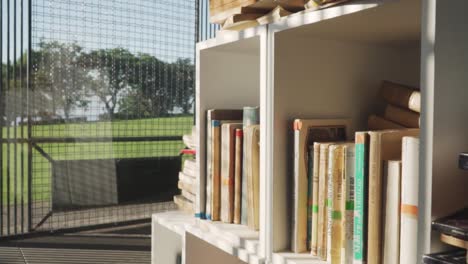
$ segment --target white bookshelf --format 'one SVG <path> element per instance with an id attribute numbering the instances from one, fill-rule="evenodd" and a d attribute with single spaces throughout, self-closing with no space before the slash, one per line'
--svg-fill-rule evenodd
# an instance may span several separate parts
<path id="1" fill-rule="evenodd" d="M 468 151 L 468 73 L 468 33 L 466 29 L 468 4 L 466 0 L 371 0 L 352 2 L 348 4 L 314 12 L 302 12 L 283 19 L 276 23 L 239 32 L 222 33 L 217 38 L 197 44 L 196 124 L 199 135 L 198 161 L 200 168 L 200 200 L 204 195 L 205 161 L 204 157 L 205 123 L 206 110 L 213 108 L 237 108 L 260 105 L 260 229 L 254 253 L 241 246 L 243 255 L 252 255 L 270 264 L 323 263 L 309 254 L 289 253 L 292 197 L 292 147 L 291 122 L 294 118 L 321 118 L 344 117 L 353 118 L 353 131 L 364 130 L 368 114 L 381 111 L 384 105 L 377 95 L 382 80 L 390 80 L 420 87 L 422 91 L 419 228 L 418 255 L 439 249 L 438 234 L 431 232 L 430 225 L 432 220 L 468 206 L 468 176 L 457 168 L 458 152 Z M 191 233 L 205 240 L 213 244 L 224 235 L 218 234 L 229 227 L 207 222 L 218 229 L 204 232 L 196 228 Z"/>

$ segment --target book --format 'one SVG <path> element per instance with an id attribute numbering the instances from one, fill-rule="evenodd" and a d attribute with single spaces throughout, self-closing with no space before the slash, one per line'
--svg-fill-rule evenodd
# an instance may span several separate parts
<path id="1" fill-rule="evenodd" d="M 196 192 L 196 185 L 191 184 L 184 182 L 180 180 L 178 182 L 178 188 L 181 190 L 185 190 L 193 194 L 196 194 L 197 190 Z"/>
<path id="2" fill-rule="evenodd" d="M 368 235 L 367 239 L 368 253 L 367 263 L 372 264 L 378 264 L 382 263 L 382 204 L 383 165 L 383 160 L 401 160 L 402 138 L 406 136 L 417 136 L 419 133 L 419 129 L 403 129 L 401 130 L 395 130 L 373 131 L 369 132 L 370 139 L 369 156 L 369 174 L 368 207 Z M 404 263 L 416 263 L 414 262 L 401 262 Z"/>
<path id="3" fill-rule="evenodd" d="M 181 195 L 177 195 L 173 197 L 174 202 L 179 208 L 180 209 L 188 213 L 193 214 L 194 209 L 193 206 L 194 206 L 193 203 Z"/>
<path id="4" fill-rule="evenodd" d="M 354 234 L 353 230 L 354 224 L 354 208 L 355 194 L 354 190 L 355 186 L 355 144 L 349 143 L 343 147 L 344 155 L 344 160 L 343 185 L 342 190 L 343 196 L 342 203 L 342 208 L 344 208 L 344 214 L 342 220 L 343 231 L 341 253 L 341 264 L 353 264 L 353 244 Z"/>
<path id="5" fill-rule="evenodd" d="M 200 197 L 196 202 L 200 201 L 199 204 L 196 204 L 196 215 L 198 215 L 202 218 L 211 219 L 211 204 L 212 200 L 211 196 L 212 174 L 212 135 L 211 137 L 212 129 L 212 120 L 238 120 L 242 119 L 243 114 L 243 110 L 239 109 L 211 109 L 207 111 L 206 128 L 206 146 L 205 153 L 201 154 L 206 156 L 206 160 L 204 174 L 205 176 L 200 179 L 202 186 L 204 186 L 206 191 L 202 195 L 202 192 L 196 192 Z"/>
<path id="6" fill-rule="evenodd" d="M 275 0 L 235 0 L 227 2 L 224 0 L 211 0 L 210 3 L 210 22 L 213 23 L 221 24 L 229 17 L 234 14 L 238 14 L 251 12 L 253 13 L 264 12 L 264 14 L 269 12 L 279 5 L 280 5 L 286 9 L 294 12 L 299 11 L 304 9 L 305 0 L 283 0 L 279 1 Z"/>
<path id="7" fill-rule="evenodd" d="M 196 183 L 196 178 L 192 176 L 188 175 L 184 174 L 186 173 L 180 172 L 179 173 L 179 181 L 185 183 L 183 184 L 196 185 L 197 181 Z"/>
<path id="8" fill-rule="evenodd" d="M 312 178 L 313 176 L 312 182 L 313 180 L 312 189 L 312 216 L 311 239 L 311 251 L 312 255 L 317 256 L 318 231 L 318 212 L 319 208 L 318 203 L 319 181 L 319 174 L 320 152 L 320 144 L 315 142 L 313 146 L 313 173 Z"/>
<path id="9" fill-rule="evenodd" d="M 307 174 L 308 182 L 307 195 L 308 193 L 307 202 L 307 246 L 308 250 L 311 250 L 312 236 L 312 226 L 313 204 L 313 186 L 314 182 L 313 175 L 314 168 L 313 170 L 314 160 L 314 146 L 312 145 L 308 147 L 308 153 L 307 151 L 308 159 L 308 167 Z"/>
<path id="10" fill-rule="evenodd" d="M 307 251 L 307 234 L 311 232 L 307 232 L 307 201 L 308 193 L 307 195 L 308 182 L 313 180 L 308 178 L 308 163 L 308 147 L 315 142 L 338 141 L 342 141 L 346 139 L 347 130 L 350 126 L 350 120 L 346 119 L 296 119 L 293 124 L 294 136 L 294 166 L 293 177 L 294 181 L 293 200 L 293 215 L 291 244 L 293 253 L 301 253 Z"/>
<path id="11" fill-rule="evenodd" d="M 236 225 L 241 223 L 241 206 L 242 196 L 241 192 L 242 188 L 242 176 L 243 142 L 243 129 L 236 129 L 235 146 L 235 168 L 234 183 L 235 189 L 234 187 L 235 192 L 234 197 L 234 217 L 233 221 Z"/>
<path id="12" fill-rule="evenodd" d="M 345 213 L 345 209 L 343 206 L 343 187 L 345 154 L 344 149 L 345 144 L 337 144 L 335 145 L 330 145 L 329 149 L 328 168 L 328 174 L 327 179 L 328 183 L 327 202 L 327 212 L 328 216 L 327 229 L 327 263 L 334 264 L 341 264 L 341 256 L 343 241 L 344 227 L 342 222 Z"/>
<path id="13" fill-rule="evenodd" d="M 420 114 L 415 112 L 411 111 L 389 104 L 385 107 L 384 118 L 388 120 L 401 125 L 408 128 L 419 128 L 420 126 Z"/>
<path id="14" fill-rule="evenodd" d="M 191 134 L 187 135 L 183 135 L 183 138 L 182 138 L 184 145 L 188 147 L 190 149 L 194 149 L 197 147 L 196 142 L 197 133 L 196 132 L 196 128 L 197 127 L 193 126 L 191 132 Z"/>
<path id="15" fill-rule="evenodd" d="M 221 220 L 226 223 L 232 223 L 234 215 L 234 185 L 235 163 L 235 131 L 242 127 L 242 123 L 229 123 L 221 125 L 221 129 L 222 136 L 221 139 L 221 177 L 221 204 L 220 208 Z"/>
<path id="16" fill-rule="evenodd" d="M 415 88 L 401 84 L 396 83 L 388 81 L 383 81 L 380 93 L 382 98 L 387 102 L 396 106 L 397 106 L 420 113 L 421 105 L 421 95 L 419 90 Z"/>
<path id="17" fill-rule="evenodd" d="M 354 206 L 353 249 L 353 264 L 362 264 L 367 262 L 367 243 L 368 213 L 368 208 L 367 204 L 368 196 L 368 175 L 369 171 L 368 167 L 369 163 L 369 136 L 368 132 L 357 132 L 355 135 L 355 202 Z"/>
<path id="18" fill-rule="evenodd" d="M 306 11 L 313 11 L 330 7 L 340 4 L 350 1 L 351 0 L 311 0 L 305 4 Z"/>
<path id="19" fill-rule="evenodd" d="M 221 147 L 222 141 L 221 130 L 221 126 L 225 124 L 232 123 L 236 123 L 241 120 L 212 120 L 212 146 L 212 156 L 211 173 L 212 177 L 211 182 L 211 220 L 216 221 L 220 221 L 221 191 Z"/>
<path id="20" fill-rule="evenodd" d="M 432 222 L 432 227 L 442 233 L 468 241 L 468 208 L 465 208 L 451 215 L 436 220 Z"/>
<path id="21" fill-rule="evenodd" d="M 399 264 L 400 230 L 400 213 L 401 191 L 401 161 L 397 160 L 389 160 L 384 163 L 384 192 L 385 196 L 384 203 L 383 228 L 384 226 L 383 243 L 383 264 Z"/>
<path id="22" fill-rule="evenodd" d="M 327 256 L 327 234 L 326 230 L 327 226 L 327 188 L 328 156 L 328 148 L 332 143 L 320 143 L 320 153 L 319 160 L 320 158 L 319 169 L 319 184 L 318 207 L 318 212 L 317 235 L 317 255 L 322 259 L 326 260 Z"/>
<path id="23" fill-rule="evenodd" d="M 250 27 L 254 27 L 258 25 L 259 25 L 257 18 L 261 17 L 264 14 L 258 13 L 249 13 L 247 14 L 237 14 L 233 15 L 226 19 L 222 26 L 223 30 L 236 30 L 238 31 L 243 30 Z"/>
<path id="24" fill-rule="evenodd" d="M 184 162 L 183 171 L 185 174 L 191 176 L 196 177 L 198 173 L 197 172 L 198 168 L 197 167 L 196 161 L 193 159 L 186 159 Z"/>
<path id="25" fill-rule="evenodd" d="M 419 186 L 419 139 L 415 137 L 404 136 L 402 142 L 402 169 L 401 192 L 401 205 L 400 240 L 400 263 L 417 263 L 418 261 L 417 255 L 418 225 L 418 208 Z"/>
<path id="26" fill-rule="evenodd" d="M 405 128 L 405 127 L 396 123 L 379 116 L 375 115 L 371 115 L 368 119 L 368 129 L 371 130 L 377 130 L 396 129 L 401 129 Z"/>
<path id="27" fill-rule="evenodd" d="M 246 153 L 247 149 L 245 139 L 245 132 L 244 130 L 243 151 L 243 155 L 242 153 L 243 158 L 242 165 L 243 163 L 242 178 L 242 182 L 241 187 L 242 185 L 241 193 L 242 197 L 241 202 L 241 224 L 247 225 L 248 205 L 248 191 L 247 187 L 246 168 Z M 252 125 L 259 124 L 259 107 L 243 107 L 243 130 L 247 126 Z"/>
<path id="28" fill-rule="evenodd" d="M 181 195 L 186 199 L 193 203 L 195 200 L 195 194 L 192 193 L 186 190 L 182 189 L 181 191 Z"/>
<path id="29" fill-rule="evenodd" d="M 257 19 L 258 24 L 261 25 L 269 24 L 277 21 L 283 17 L 284 17 L 289 15 L 293 13 L 289 11 L 280 6 L 278 6 L 269 13 L 258 18 Z"/>
<path id="30" fill-rule="evenodd" d="M 248 125 L 243 129 L 244 133 L 245 160 L 244 167 L 246 168 L 247 194 L 248 198 L 247 207 L 248 207 L 247 214 L 247 226 L 254 230 L 259 230 L 259 202 L 260 180 L 259 178 L 260 174 L 259 161 L 260 125 Z"/>

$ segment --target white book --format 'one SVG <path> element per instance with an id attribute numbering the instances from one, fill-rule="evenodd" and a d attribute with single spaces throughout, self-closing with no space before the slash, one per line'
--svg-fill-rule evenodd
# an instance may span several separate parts
<path id="1" fill-rule="evenodd" d="M 184 183 L 187 184 L 192 185 L 196 185 L 197 183 L 195 178 L 191 176 L 189 176 L 182 172 L 179 172 L 179 180 Z"/>
<path id="2" fill-rule="evenodd" d="M 197 167 L 195 159 L 188 159 L 184 161 L 183 171 L 186 175 L 194 177 L 197 177 Z"/>
<path id="3" fill-rule="evenodd" d="M 355 172 L 355 144 L 349 144 L 344 147 L 345 153 L 345 159 L 344 164 L 345 166 L 343 176 L 345 177 L 343 184 L 344 184 L 343 193 L 344 199 L 341 201 L 344 203 L 345 213 L 343 220 L 343 228 L 344 232 L 341 256 L 341 264 L 353 264 L 353 257 L 354 217 L 354 202 L 355 198 L 354 194 Z"/>
<path id="4" fill-rule="evenodd" d="M 401 161 L 392 160 L 384 163 L 384 188 L 385 192 L 384 205 L 384 224 L 383 255 L 383 264 L 399 264 L 400 238 L 400 219 L 401 185 Z"/>
<path id="5" fill-rule="evenodd" d="M 403 137 L 402 144 L 402 169 L 401 192 L 401 212 L 400 245 L 400 263 L 418 263 L 417 254 L 417 236 L 418 224 L 417 220 L 418 206 L 419 165 L 419 139 L 414 137 Z"/>

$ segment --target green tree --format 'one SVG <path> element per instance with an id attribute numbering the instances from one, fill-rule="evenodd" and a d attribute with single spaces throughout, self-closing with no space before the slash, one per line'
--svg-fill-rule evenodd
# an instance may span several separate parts
<path id="1" fill-rule="evenodd" d="M 32 82 L 32 96 L 30 96 L 31 102 L 27 102 L 34 108 L 35 114 L 42 117 L 55 116 L 62 111 L 67 120 L 75 107 L 84 108 L 89 104 L 87 87 L 89 87 L 90 81 L 87 70 L 80 61 L 83 54 L 83 48 L 75 43 L 62 43 L 54 41 L 52 42 L 40 42 L 37 49 L 32 51 L 32 59 L 33 69 L 31 73 Z"/>

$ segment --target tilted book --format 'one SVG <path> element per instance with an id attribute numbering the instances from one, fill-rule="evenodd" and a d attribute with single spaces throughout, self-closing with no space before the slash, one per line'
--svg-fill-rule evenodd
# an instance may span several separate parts
<path id="1" fill-rule="evenodd" d="M 342 218 L 343 233 L 342 240 L 341 263 L 344 264 L 353 264 L 353 239 L 354 210 L 354 206 L 355 194 L 354 190 L 355 186 L 355 144 L 348 144 L 343 147 L 344 155 L 344 161 L 343 184 L 342 191 L 343 195 L 342 204 L 342 208 L 344 208 L 344 214 Z"/>
<path id="2" fill-rule="evenodd" d="M 243 147 L 243 158 L 242 185 L 241 196 L 242 194 L 241 205 L 241 224 L 247 225 L 248 207 L 248 195 L 247 197 L 248 191 L 247 187 L 246 168 L 246 153 L 247 149 L 245 140 L 244 136 Z M 243 107 L 243 128 L 245 129 L 246 126 L 252 125 L 259 124 L 259 107 Z M 245 137 L 245 130 L 244 135 Z"/>
<path id="3" fill-rule="evenodd" d="M 236 225 L 241 223 L 241 212 L 242 192 L 241 194 L 242 186 L 242 175 L 243 143 L 243 129 L 236 129 L 235 146 L 235 158 L 234 187 L 234 217 L 233 221 Z"/>
<path id="4" fill-rule="evenodd" d="M 410 128 L 419 128 L 420 126 L 420 114 L 416 112 L 411 111 L 389 104 L 385 107 L 384 118 L 391 121 L 399 124 L 405 127 Z"/>
<path id="5" fill-rule="evenodd" d="M 373 131 L 368 132 L 370 136 L 369 165 L 369 186 L 368 209 L 368 217 L 369 221 L 367 242 L 368 246 L 368 264 L 378 264 L 382 263 L 382 211 L 383 213 L 382 205 L 383 191 L 382 193 L 383 177 L 383 173 L 382 169 L 384 160 L 397 160 L 401 159 L 401 150 L 402 138 L 405 136 L 417 136 L 419 133 L 419 129 L 404 129 L 400 130 L 395 130 Z M 404 263 L 413 263 L 411 262 L 401 262 Z"/>
<path id="6" fill-rule="evenodd" d="M 235 131 L 242 127 L 242 123 L 228 123 L 222 125 L 221 130 L 222 130 L 221 163 L 221 221 L 228 223 L 232 223 L 234 215 L 234 184 L 235 162 Z"/>
<path id="7" fill-rule="evenodd" d="M 368 129 L 371 130 L 377 130 L 396 129 L 402 129 L 406 127 L 376 115 L 370 115 L 368 119 Z"/>
<path id="8" fill-rule="evenodd" d="M 382 97 L 389 103 L 410 110 L 420 113 L 421 105 L 421 95 L 419 90 L 415 88 L 401 84 L 393 83 L 395 82 L 384 81 L 380 92 Z"/>
<path id="9" fill-rule="evenodd" d="M 401 185 L 401 161 L 397 160 L 389 160 L 384 163 L 384 193 L 385 197 L 384 202 L 384 220 L 383 224 L 384 228 L 383 241 L 383 264 L 399 264 L 400 234 L 400 219 Z"/>
<path id="10" fill-rule="evenodd" d="M 307 173 L 308 183 L 307 194 L 308 192 L 307 203 L 307 247 L 310 251 L 311 250 L 312 238 L 311 240 L 312 234 L 312 226 L 313 204 L 313 186 L 314 182 L 313 175 L 314 168 L 313 170 L 314 160 L 314 146 L 312 145 L 308 147 L 308 168 Z"/>
<path id="11" fill-rule="evenodd" d="M 354 207 L 353 250 L 353 264 L 362 264 L 367 262 L 367 243 L 368 213 L 368 208 L 367 204 L 368 196 L 368 177 L 369 169 L 368 171 L 369 159 L 369 136 L 368 132 L 357 132 L 355 135 L 355 198 Z"/>
<path id="12" fill-rule="evenodd" d="M 211 197 L 212 175 L 212 135 L 212 120 L 238 120 L 242 119 L 243 113 L 242 109 L 211 109 L 207 111 L 206 130 L 206 149 L 204 155 L 206 155 L 206 164 L 204 178 L 200 180 L 204 185 L 206 192 L 196 192 L 201 197 L 197 200 L 196 209 L 196 215 L 198 215 L 202 218 L 211 219 L 211 204 L 212 200 Z"/>
<path id="13" fill-rule="evenodd" d="M 418 199 L 419 191 L 419 139 L 415 137 L 404 137 L 402 143 L 402 171 L 401 194 L 401 203 L 400 256 L 400 263 L 417 263 L 418 261 L 417 255 L 418 225 L 418 207 L 419 203 Z"/>
<path id="14" fill-rule="evenodd" d="M 313 175 L 308 173 L 308 148 L 315 142 L 338 141 L 342 141 L 346 139 L 347 130 L 350 126 L 350 120 L 346 119 L 296 119 L 293 124 L 294 134 L 294 166 L 293 177 L 294 181 L 293 200 L 293 215 L 291 244 L 293 252 L 300 253 L 307 251 L 307 239 L 308 233 L 307 226 L 308 212 L 307 208 L 308 198 L 308 182 L 313 180 L 309 176 Z"/>

